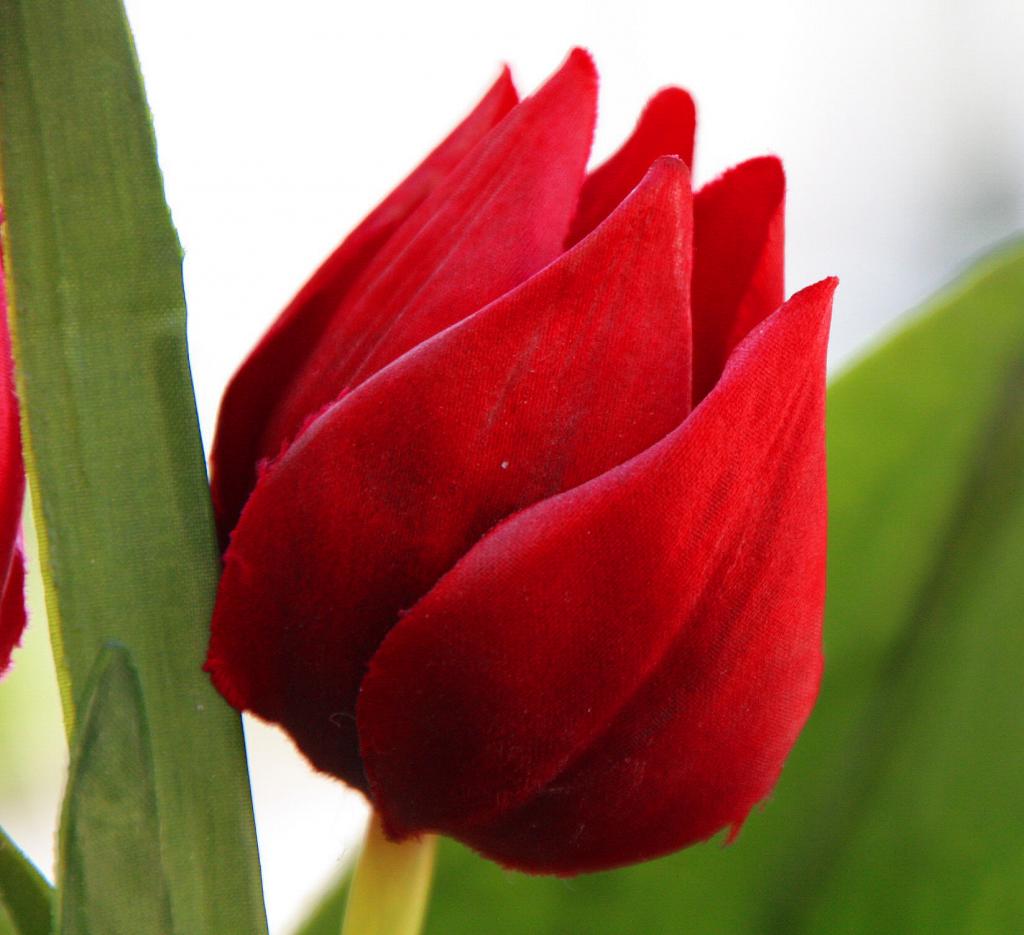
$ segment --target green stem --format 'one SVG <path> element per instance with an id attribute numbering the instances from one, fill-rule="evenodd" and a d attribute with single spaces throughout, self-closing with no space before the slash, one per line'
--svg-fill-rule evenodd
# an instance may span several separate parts
<path id="1" fill-rule="evenodd" d="M 342 935 L 417 935 L 421 932 L 427 906 L 436 850 L 436 836 L 430 835 L 399 844 L 388 841 L 379 817 L 375 812 L 371 817 L 362 851 L 356 867 L 347 903 Z"/>

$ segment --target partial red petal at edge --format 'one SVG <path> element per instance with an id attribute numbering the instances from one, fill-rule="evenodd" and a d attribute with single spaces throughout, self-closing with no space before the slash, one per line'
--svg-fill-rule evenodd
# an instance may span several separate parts
<path id="1" fill-rule="evenodd" d="M 12 652 L 18 646 L 27 621 L 24 594 L 24 558 L 20 547 L 16 547 L 12 552 L 0 601 L 0 677 L 2 677 L 10 665 Z"/>
<path id="2" fill-rule="evenodd" d="M 0 677 L 8 668 L 12 651 L 18 644 L 26 623 L 24 596 L 24 562 L 19 542 L 25 483 L 21 445 L 19 408 L 14 385 L 14 367 L 7 324 L 8 309 L 2 255 L 0 251 L 0 577 Z M 0 208 L 0 224 L 4 221 Z"/>

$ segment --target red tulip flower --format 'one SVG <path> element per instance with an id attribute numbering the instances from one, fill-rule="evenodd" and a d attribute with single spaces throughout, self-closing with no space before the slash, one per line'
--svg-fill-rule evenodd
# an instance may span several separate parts
<path id="1" fill-rule="evenodd" d="M 685 91 L 665 89 L 650 102 L 630 140 L 602 166 L 587 174 L 598 82 L 590 57 L 578 50 L 540 90 L 520 103 L 506 73 L 464 121 L 331 256 L 269 331 L 227 389 L 213 452 L 213 492 L 226 552 L 206 668 L 231 704 L 282 725 L 313 764 L 365 793 L 393 839 L 440 831 L 513 868 L 567 874 L 650 858 L 738 826 L 772 788 L 819 690 L 825 560 L 824 364 L 834 280 L 823 281 L 783 301 L 783 171 L 775 158 L 756 158 L 691 194 L 694 109 Z"/>
<path id="2" fill-rule="evenodd" d="M 19 540 L 25 481 L 22 459 L 18 403 L 15 395 L 13 362 L 7 324 L 7 304 L 2 255 L 0 253 L 0 588 L 0 677 L 8 669 L 13 650 L 18 644 L 26 622 L 24 599 L 24 565 Z"/>

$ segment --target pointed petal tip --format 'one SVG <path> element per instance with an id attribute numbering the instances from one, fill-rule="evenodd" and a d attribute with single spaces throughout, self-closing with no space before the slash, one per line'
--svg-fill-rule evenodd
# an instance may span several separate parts
<path id="1" fill-rule="evenodd" d="M 827 343 L 831 324 L 833 299 L 838 283 L 838 278 L 832 275 L 805 287 L 792 295 L 779 310 L 778 314 L 788 311 L 791 317 L 807 320 L 808 341 L 812 332 L 823 349 Z"/>
<path id="2" fill-rule="evenodd" d="M 496 97 L 508 110 L 519 102 L 519 95 L 508 63 L 503 63 L 499 74 L 488 91 L 486 95 Z"/>
<path id="3" fill-rule="evenodd" d="M 784 318 L 799 319 L 805 321 L 808 329 L 818 334 L 823 340 L 827 339 L 831 318 L 833 296 L 838 284 L 838 278 L 833 276 L 824 278 L 797 291 L 774 313 L 768 316 L 755 331 L 762 329 L 773 319 Z"/>
<path id="4" fill-rule="evenodd" d="M 678 156 L 688 166 L 692 165 L 695 123 L 695 111 L 689 94 L 680 88 L 670 87 L 661 90 L 650 99 L 641 114 L 633 131 L 617 152 L 590 173 L 581 192 L 580 200 L 567 243 L 571 246 L 581 240 L 601 223 L 645 177 L 653 163 L 661 156 Z"/>
<path id="5" fill-rule="evenodd" d="M 596 99 L 599 77 L 595 62 L 590 52 L 580 47 L 575 47 L 569 54 L 563 63 L 552 76 L 548 83 L 553 84 L 562 80 L 577 82 L 594 96 L 596 110 Z"/>
<path id="6" fill-rule="evenodd" d="M 597 71 L 592 53 L 588 50 L 580 46 L 576 46 L 570 50 L 563 67 L 571 66 L 592 73 L 596 79 Z"/>
<path id="7" fill-rule="evenodd" d="M 828 276 L 800 290 L 791 297 L 790 303 L 799 298 L 805 301 L 818 302 L 831 302 L 839 283 L 839 278 L 835 276 Z"/>
<path id="8" fill-rule="evenodd" d="M 650 131 L 664 137 L 666 144 L 674 147 L 678 154 L 689 166 L 693 165 L 697 116 L 696 105 L 690 93 L 678 86 L 669 86 L 661 89 L 650 98 L 639 119 L 636 132 L 642 132 L 649 127 Z"/>
<path id="9" fill-rule="evenodd" d="M 821 331 L 823 341 L 827 342 L 831 325 L 834 295 L 839 284 L 839 279 L 835 276 L 830 276 L 808 286 L 796 293 L 790 301 L 799 298 L 819 310 Z"/>
<path id="10" fill-rule="evenodd" d="M 735 168 L 757 175 L 763 183 L 775 186 L 779 192 L 779 198 L 784 197 L 786 186 L 786 177 L 783 163 L 780 157 L 773 154 L 768 154 L 748 160 Z"/>
<path id="11" fill-rule="evenodd" d="M 686 119 L 695 119 L 696 113 L 696 104 L 691 94 L 683 88 L 673 85 L 660 88 L 648 101 L 641 116 L 641 121 L 655 117 L 659 119 L 668 118 L 679 120 Z"/>
<path id="12" fill-rule="evenodd" d="M 723 187 L 748 183 L 757 186 L 758 190 L 770 193 L 781 201 L 785 194 L 786 178 L 782 161 L 777 155 L 769 154 L 746 160 L 729 168 L 707 183 L 702 190 L 710 192 Z"/>
<path id="13" fill-rule="evenodd" d="M 691 192 L 691 171 L 685 160 L 675 155 L 663 155 L 655 159 L 639 184 L 623 201 L 623 205 L 627 203 L 640 192 L 649 189 L 654 189 L 656 197 L 663 198 L 673 194 L 685 194 L 689 196 Z"/>
<path id="14" fill-rule="evenodd" d="M 574 249 L 593 240 L 597 236 L 601 236 L 608 226 L 621 221 L 622 216 L 650 211 L 652 203 L 664 206 L 679 198 L 688 201 L 692 196 L 690 169 L 685 161 L 678 156 L 667 155 L 656 158 L 637 185 L 628 193 L 611 213 L 605 217 L 588 233 L 572 243 L 570 249 Z"/>
<path id="15" fill-rule="evenodd" d="M 659 155 L 678 155 L 689 166 L 693 165 L 696 128 L 696 106 L 689 92 L 677 86 L 669 86 L 661 89 L 650 98 L 641 114 L 631 138 L 635 145 L 639 142 L 649 159 Z"/>
<path id="16" fill-rule="evenodd" d="M 823 367 L 832 314 L 832 298 L 839 279 L 835 277 L 827 277 L 798 291 L 750 330 L 731 352 L 724 366 L 722 376 L 709 390 L 707 397 L 714 395 L 725 382 L 728 374 L 741 371 L 748 361 L 757 355 L 764 341 L 789 346 L 791 354 L 796 354 L 802 359 Z"/>
<path id="17" fill-rule="evenodd" d="M 666 154 L 657 157 L 652 163 L 646 174 L 642 184 L 650 180 L 670 179 L 674 180 L 681 179 L 689 180 L 690 170 L 684 159 L 677 155 Z"/>

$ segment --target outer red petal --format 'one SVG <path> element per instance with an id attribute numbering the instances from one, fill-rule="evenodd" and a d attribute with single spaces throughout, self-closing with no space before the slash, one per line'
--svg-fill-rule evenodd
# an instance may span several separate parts
<path id="1" fill-rule="evenodd" d="M 369 660 L 404 608 L 411 607 L 491 526 L 518 509 L 589 480 L 650 446 L 682 421 L 689 410 L 688 304 L 691 209 L 688 169 L 677 159 L 663 159 L 607 222 L 574 249 L 511 293 L 403 357 L 328 410 L 265 475 L 250 498 L 228 551 L 214 618 L 208 667 L 221 691 L 235 704 L 283 724 L 315 765 L 365 789 L 355 727 L 355 701 Z"/>
<path id="2" fill-rule="evenodd" d="M 12 651 L 18 644 L 26 622 L 23 588 L 23 561 L 18 541 L 25 486 L 21 449 L 18 405 L 14 387 L 13 363 L 7 326 L 7 308 L 2 259 L 0 259 L 0 589 L 0 676 L 8 669 Z"/>
<path id="3" fill-rule="evenodd" d="M 518 106 L 457 167 L 369 263 L 343 305 L 318 334 L 311 354 L 292 378 L 285 394 L 263 427 L 260 449 L 263 457 L 273 457 L 292 441 L 318 412 L 407 350 L 513 288 L 559 255 L 576 203 L 591 142 L 596 109 L 597 78 L 590 57 L 577 50 L 543 88 Z"/>
<path id="4" fill-rule="evenodd" d="M 260 442 L 265 423 L 306 361 L 331 316 L 337 313 L 355 279 L 395 232 L 479 142 L 517 103 L 517 96 L 507 68 L 467 118 L 341 244 L 290 303 L 233 378 L 223 397 L 212 455 L 212 491 L 222 538 L 225 542 L 255 481 L 257 463 L 268 454 Z"/>
<path id="5" fill-rule="evenodd" d="M 733 355 L 719 384 L 678 430 L 619 469 L 517 514 L 490 533 L 392 630 L 371 663 L 358 704 L 358 726 L 372 795 L 391 833 L 399 837 L 433 829 L 450 833 L 505 864 L 536 872 L 575 873 L 651 857 L 702 838 L 745 815 L 770 790 L 817 694 L 825 562 L 824 357 L 834 280 L 802 291 L 751 334 Z"/>
<path id="6" fill-rule="evenodd" d="M 647 104 L 632 135 L 614 155 L 588 175 L 580 195 L 580 200 L 567 243 L 574 244 L 596 228 L 641 180 L 655 160 L 660 156 L 671 155 L 681 158 L 688 166 L 692 166 L 696 116 L 694 102 L 687 91 L 670 86 L 657 93 Z"/>
<path id="7" fill-rule="evenodd" d="M 694 400 L 703 400 L 719 377 L 729 355 L 750 330 L 781 304 L 784 298 L 784 212 L 785 178 L 781 163 L 775 157 L 762 157 L 741 164 L 699 190 L 695 200 L 695 262 L 693 291 L 695 365 L 694 370 Z"/>
<path id="8" fill-rule="evenodd" d="M 12 651 L 18 646 L 27 621 L 24 594 L 24 558 L 20 548 L 16 545 L 12 548 L 0 599 L 0 678 L 5 673 L 10 664 Z"/>

